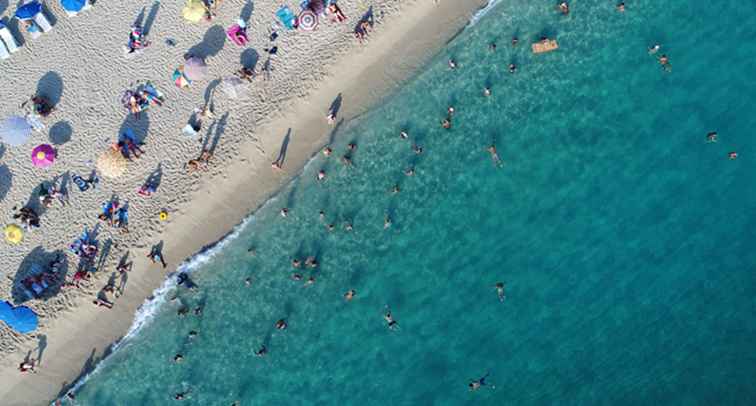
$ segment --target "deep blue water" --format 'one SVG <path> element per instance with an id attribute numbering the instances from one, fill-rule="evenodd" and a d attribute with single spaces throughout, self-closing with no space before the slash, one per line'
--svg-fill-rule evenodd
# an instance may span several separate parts
<path id="1" fill-rule="evenodd" d="M 162 306 L 154 321 L 112 355 L 77 393 L 77 405 L 166 404 L 175 392 L 190 391 L 182 405 L 293 405 L 369 404 L 374 405 L 657 405 L 754 405 L 756 280 L 754 157 L 756 13 L 748 2 L 628 1 L 625 14 L 615 11 L 613 1 L 575 1 L 567 18 L 555 12 L 551 1 L 503 1 L 476 25 L 466 30 L 397 94 L 338 134 L 332 157 L 318 156 L 288 188 L 254 216 L 237 237 L 206 263 L 192 267 L 199 291 L 177 290 L 179 299 Z M 318 255 L 319 269 L 300 272 L 317 277 L 312 287 L 291 280 L 291 258 Z M 528 45 L 543 34 L 558 38 L 559 51 L 533 56 Z M 646 48 L 658 41 L 671 60 L 672 72 L 665 72 Z M 203 316 L 176 317 L 180 303 L 205 306 Z M 350 169 L 337 162 L 350 141 L 359 144 Z M 494 141 L 505 165 L 495 169 L 485 149 Z M 487 387 L 470 393 L 467 382 L 490 372 Z M 381 317 L 387 304 L 401 327 L 392 332 Z M 449 104 L 456 108 L 451 131 L 439 126 Z M 507 298 L 501 304 L 492 285 L 505 281 Z M 261 359 L 253 353 L 264 342 L 270 353 Z M 321 167 L 330 175 L 325 183 L 314 181 Z M 280 317 L 289 321 L 285 332 L 273 328 Z M 705 142 L 709 131 L 718 131 L 718 143 Z M 349 303 L 342 296 L 350 288 L 358 293 Z M 446 62 L 452 56 L 460 67 L 450 72 Z M 422 156 L 412 153 L 413 141 L 424 147 Z M 181 365 L 170 362 L 177 352 L 186 357 Z M 394 220 L 391 229 L 382 229 L 386 214 Z M 292 211 L 284 220 L 277 212 L 285 205 Z M 512 60 L 519 66 L 516 75 L 506 70 Z M 521 39 L 517 48 L 508 44 L 514 33 Z M 413 165 L 417 175 L 408 178 L 403 171 Z M 342 228 L 347 220 L 355 225 L 351 234 Z M 200 330 L 194 341 L 185 337 L 190 330 Z M 494 53 L 487 49 L 491 40 L 499 45 Z M 727 159 L 730 151 L 738 151 L 738 160 Z M 398 137 L 404 127 L 412 139 Z M 402 191 L 389 193 L 396 182 Z M 492 97 L 481 94 L 490 85 Z"/>

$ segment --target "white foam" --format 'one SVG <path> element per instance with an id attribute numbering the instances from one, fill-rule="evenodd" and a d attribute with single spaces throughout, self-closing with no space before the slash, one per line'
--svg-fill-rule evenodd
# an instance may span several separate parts
<path id="1" fill-rule="evenodd" d="M 468 26 L 473 26 L 478 23 L 478 21 L 494 8 L 498 4 L 503 0 L 489 0 L 488 4 L 484 7 L 479 10 L 472 16 Z"/>

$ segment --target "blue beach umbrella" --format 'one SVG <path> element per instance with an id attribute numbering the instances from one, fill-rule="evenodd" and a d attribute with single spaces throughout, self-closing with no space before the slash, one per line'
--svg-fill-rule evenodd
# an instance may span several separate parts
<path id="1" fill-rule="evenodd" d="M 86 4 L 86 0 L 61 0 L 61 6 L 62 6 L 64 10 L 71 12 L 78 12 L 82 10 L 85 6 Z"/>
<path id="2" fill-rule="evenodd" d="M 20 333 L 25 334 L 36 330 L 38 323 L 37 315 L 29 308 L 25 306 L 14 307 L 8 301 L 0 302 L 0 319 L 7 324 L 7 325 Z"/>
<path id="3" fill-rule="evenodd" d="M 34 1 L 27 3 L 23 5 L 17 9 L 15 15 L 17 19 L 24 20 L 32 19 L 34 16 L 42 11 L 42 4 L 35 0 Z"/>
<path id="4" fill-rule="evenodd" d="M 11 116 L 0 122 L 0 141 L 12 146 L 18 146 L 23 144 L 28 141 L 32 131 L 32 127 L 28 121 L 24 117 L 16 116 Z"/>

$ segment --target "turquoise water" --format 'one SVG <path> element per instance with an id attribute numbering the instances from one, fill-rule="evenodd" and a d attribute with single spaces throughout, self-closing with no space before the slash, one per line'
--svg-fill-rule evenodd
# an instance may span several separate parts
<path id="1" fill-rule="evenodd" d="M 192 273 L 200 291 L 177 290 L 179 299 L 162 306 L 152 323 L 115 352 L 77 392 L 77 405 L 139 405 L 171 403 L 173 393 L 190 390 L 182 405 L 228 405 L 239 399 L 242 405 L 435 405 L 754 404 L 756 286 L 755 149 L 752 130 L 756 121 L 754 68 L 756 13 L 743 2 L 724 0 L 697 8 L 689 1 L 629 1 L 626 14 L 617 13 L 611 1 L 574 1 L 568 18 L 555 14 L 550 1 L 504 1 L 472 28 L 465 31 L 399 93 L 340 133 L 331 158 L 317 157 L 295 181 L 241 230 L 240 235 Z M 311 287 L 291 280 L 291 258 L 317 254 L 320 264 Z M 543 33 L 559 38 L 560 51 L 533 56 L 528 45 Z M 666 74 L 645 49 L 656 41 L 670 57 L 673 70 Z M 353 168 L 344 168 L 337 160 L 349 142 L 357 142 Z M 205 306 L 203 316 L 176 317 L 180 303 Z M 456 107 L 452 131 L 442 130 L 438 123 L 451 103 Z M 495 169 L 485 149 L 494 139 L 505 166 Z M 489 371 L 488 386 L 477 392 L 468 392 L 467 383 Z M 391 332 L 381 315 L 388 304 L 401 328 Z M 492 285 L 506 282 L 507 299 L 501 304 Z M 337 230 L 329 233 L 317 214 L 322 208 Z M 330 175 L 324 184 L 313 180 L 321 167 Z M 719 132 L 719 143 L 705 143 L 708 131 Z M 261 359 L 253 353 L 264 342 L 270 353 Z M 273 328 L 280 317 L 289 321 L 285 332 Z M 516 31 L 522 44 L 512 49 L 508 40 Z M 461 67 L 451 72 L 445 63 L 453 56 Z M 351 303 L 341 297 L 350 288 L 358 292 Z M 419 157 L 410 150 L 413 140 L 424 147 Z M 384 231 L 383 218 L 389 212 L 394 226 Z M 519 71 L 511 76 L 506 67 L 514 59 Z M 179 366 L 170 361 L 177 352 L 186 358 Z M 499 44 L 494 54 L 486 48 L 493 37 Z M 291 209 L 288 219 L 278 216 L 282 205 Z M 402 173 L 412 164 L 417 169 L 414 178 Z M 412 141 L 399 138 L 400 129 L 407 128 Z M 344 221 L 354 222 L 354 232 L 343 231 Z M 485 85 L 492 87 L 493 97 L 481 96 Z M 193 342 L 185 336 L 190 330 L 200 330 Z M 393 183 L 400 183 L 401 193 L 389 193 Z M 739 152 L 738 160 L 728 160 L 730 150 Z M 257 247 L 257 257 L 247 254 L 249 246 Z"/>

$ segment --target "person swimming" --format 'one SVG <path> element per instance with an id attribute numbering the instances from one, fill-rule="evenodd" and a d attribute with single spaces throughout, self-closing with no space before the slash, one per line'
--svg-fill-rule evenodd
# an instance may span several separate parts
<path id="1" fill-rule="evenodd" d="M 263 345 L 256 351 L 255 352 L 255 356 L 260 357 L 265 356 L 267 353 L 268 352 L 266 347 L 267 346 Z"/>
<path id="2" fill-rule="evenodd" d="M 510 63 L 508 67 L 509 72 L 512 74 L 516 73 L 516 65 L 514 63 Z"/>
<path id="3" fill-rule="evenodd" d="M 300 268 L 301 266 L 301 261 L 299 259 L 295 258 L 293 258 L 291 263 L 293 268 Z"/>
<path id="4" fill-rule="evenodd" d="M 384 219 L 384 229 L 386 229 L 390 228 L 392 224 L 392 220 L 391 220 L 390 216 L 386 215 Z"/>
<path id="5" fill-rule="evenodd" d="M 511 40 L 511 44 L 512 46 L 516 46 L 518 43 L 518 38 L 515 36 L 513 36 Z"/>
<path id="6" fill-rule="evenodd" d="M 343 295 L 346 301 L 350 301 L 355 297 L 356 293 L 357 292 L 353 289 L 350 289 Z"/>
<path id="7" fill-rule="evenodd" d="M 486 98 L 487 97 L 491 96 L 491 89 L 488 87 L 484 87 L 483 94 Z"/>
<path id="8" fill-rule="evenodd" d="M 350 143 L 347 145 L 347 149 L 350 151 L 353 151 L 357 149 L 357 147 L 356 143 Z"/>
<path id="9" fill-rule="evenodd" d="M 496 43 L 494 42 L 490 42 L 488 48 L 490 52 L 495 52 L 496 50 Z"/>
<path id="10" fill-rule="evenodd" d="M 616 7 L 617 11 L 622 12 L 626 11 L 625 10 L 625 3 L 623 2 L 619 2 Z"/>
<path id="11" fill-rule="evenodd" d="M 195 338 L 198 334 L 198 331 L 193 330 L 188 333 L 188 338 L 191 339 Z"/>
<path id="12" fill-rule="evenodd" d="M 498 155 L 496 148 L 494 144 L 493 144 L 487 148 L 487 150 L 490 154 L 493 162 L 496 167 L 500 167 L 502 166 L 502 162 L 499 156 Z"/>
<path id="13" fill-rule="evenodd" d="M 346 222 L 344 225 L 344 229 L 349 232 L 353 231 L 353 226 L 351 222 Z"/>
<path id="14" fill-rule="evenodd" d="M 314 256 L 308 256 L 305 261 L 305 265 L 311 268 L 317 268 L 319 264 L 316 257 Z"/>
<path id="15" fill-rule="evenodd" d="M 392 187 L 391 192 L 392 194 L 396 194 L 400 192 L 400 186 L 397 184 L 396 184 Z"/>
<path id="16" fill-rule="evenodd" d="M 307 280 L 308 281 L 305 281 L 304 285 L 307 286 L 311 285 L 315 283 L 315 278 L 314 276 L 310 276 Z"/>
<path id="17" fill-rule="evenodd" d="M 482 377 L 476 380 L 471 381 L 468 385 L 470 391 L 475 391 L 486 385 L 485 379 L 490 375 L 490 371 Z"/>
<path id="18" fill-rule="evenodd" d="M 734 160 L 738 157 L 738 153 L 733 151 L 734 152 L 729 152 L 728 155 L 729 159 Z"/>
<path id="19" fill-rule="evenodd" d="M 447 118 L 446 118 L 442 120 L 441 124 L 444 129 L 450 129 L 451 127 L 451 121 Z"/>
<path id="20" fill-rule="evenodd" d="M 251 278 L 246 278 L 244 282 L 247 287 L 251 286 L 252 280 L 251 282 Z"/>
<path id="21" fill-rule="evenodd" d="M 183 355 L 181 354 L 176 354 L 173 359 L 174 363 L 181 363 L 183 360 Z"/>
<path id="22" fill-rule="evenodd" d="M 287 322 L 283 319 L 279 319 L 276 323 L 275 325 L 276 329 L 283 330 L 285 330 L 288 326 Z"/>
<path id="23" fill-rule="evenodd" d="M 717 132 L 709 132 L 707 135 L 707 142 L 713 143 L 717 142 L 717 138 L 718 136 Z"/>
<path id="24" fill-rule="evenodd" d="M 560 2 L 558 6 L 559 11 L 564 15 L 568 15 L 569 13 L 569 6 L 567 2 Z"/>
<path id="25" fill-rule="evenodd" d="M 332 151 L 332 149 L 330 147 L 326 146 L 323 150 L 323 155 L 327 157 L 331 155 Z"/>
<path id="26" fill-rule="evenodd" d="M 392 330 L 396 329 L 398 327 L 398 323 L 397 322 L 393 317 L 390 309 L 387 306 L 386 312 L 383 317 L 384 317 L 384 319 L 387 323 L 388 328 Z"/>
<path id="27" fill-rule="evenodd" d="M 503 282 L 497 282 L 495 285 L 495 290 L 496 288 L 498 298 L 502 303 L 505 299 L 505 293 L 504 288 L 505 286 Z"/>
<path id="28" fill-rule="evenodd" d="M 662 54 L 659 58 L 659 62 L 665 70 L 670 70 L 671 68 L 670 61 L 669 63 L 669 58 L 666 54 Z"/>
<path id="29" fill-rule="evenodd" d="M 449 59 L 448 64 L 449 68 L 452 70 L 456 69 L 457 68 L 457 64 L 455 60 L 453 59 Z"/>
<path id="30" fill-rule="evenodd" d="M 325 170 L 322 169 L 318 171 L 317 178 L 318 181 L 322 181 L 326 179 L 326 174 Z"/>
<path id="31" fill-rule="evenodd" d="M 294 273 L 293 275 L 292 273 L 291 279 L 295 281 L 301 281 L 302 279 L 302 275 L 298 273 Z"/>
<path id="32" fill-rule="evenodd" d="M 404 130 L 403 129 L 400 133 L 400 138 L 404 139 L 408 139 L 408 133 Z"/>
<path id="33" fill-rule="evenodd" d="M 413 148 L 413 152 L 417 155 L 419 155 L 423 153 L 423 147 L 415 144 L 412 148 Z"/>
<path id="34" fill-rule="evenodd" d="M 288 208 L 285 207 L 280 210 L 280 215 L 285 218 L 287 217 L 289 212 Z"/>
<path id="35" fill-rule="evenodd" d="M 660 50 L 660 46 L 659 44 L 655 44 L 648 48 L 648 53 L 651 55 L 655 54 Z"/>
<path id="36" fill-rule="evenodd" d="M 415 171 L 413 167 L 410 167 L 406 169 L 404 173 L 405 173 L 406 176 L 413 176 L 415 175 Z"/>

